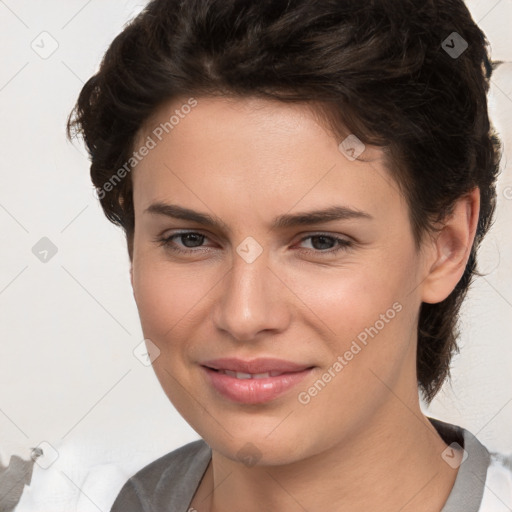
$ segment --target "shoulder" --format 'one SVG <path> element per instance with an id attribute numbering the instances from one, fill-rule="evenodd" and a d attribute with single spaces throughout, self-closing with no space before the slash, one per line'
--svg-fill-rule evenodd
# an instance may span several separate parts
<path id="1" fill-rule="evenodd" d="M 207 467 L 211 457 L 211 449 L 202 439 L 187 444 L 159 458 L 142 468 L 125 483 L 115 500 L 110 512 L 146 512 L 162 510 L 174 511 L 186 509 Z"/>
<path id="2" fill-rule="evenodd" d="M 490 462 L 486 476 L 484 493 L 480 510 L 482 512 L 509 512 L 512 508 L 512 453 L 507 455 L 496 452 L 490 452 Z"/>
<path id="3" fill-rule="evenodd" d="M 441 456 L 450 465 L 458 470 L 455 482 L 451 492 L 441 512 L 458 512 L 462 510 L 469 512 L 510 512 L 512 508 L 512 454 L 507 455 L 491 451 L 484 446 L 476 436 L 462 427 L 431 418 L 429 419 L 448 446 Z"/>

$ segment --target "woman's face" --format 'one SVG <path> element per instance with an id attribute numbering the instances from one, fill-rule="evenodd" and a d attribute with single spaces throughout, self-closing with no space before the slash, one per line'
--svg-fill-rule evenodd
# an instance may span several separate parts
<path id="1" fill-rule="evenodd" d="M 422 281 L 427 274 L 427 260 L 415 249 L 406 204 L 384 163 L 382 150 L 369 146 L 354 160 L 360 148 L 348 139 L 343 149 L 307 107 L 254 99 L 200 98 L 173 102 L 160 108 L 140 136 L 135 149 L 147 146 L 133 172 L 135 224 L 132 282 L 144 336 L 157 347 L 153 367 L 164 391 L 182 416 L 213 448 L 229 458 L 269 464 L 288 463 L 326 451 L 360 433 L 408 412 L 405 404 L 417 402 L 415 365 L 417 315 L 422 299 Z M 214 225 L 172 216 L 180 207 L 217 221 Z M 314 212 L 338 208 L 331 220 L 307 218 Z"/>

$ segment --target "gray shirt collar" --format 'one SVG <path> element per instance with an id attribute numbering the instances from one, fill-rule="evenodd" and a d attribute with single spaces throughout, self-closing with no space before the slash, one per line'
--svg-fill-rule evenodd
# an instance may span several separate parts
<path id="1" fill-rule="evenodd" d="M 458 426 L 443 422 L 429 417 L 428 418 L 445 442 L 449 445 L 456 443 L 465 450 L 467 456 L 459 467 L 455 482 L 451 492 L 441 512 L 458 512 L 462 510 L 466 512 L 479 512 L 484 490 L 488 467 L 490 463 L 490 455 L 488 451 L 478 440 L 475 436 L 468 431 Z"/>

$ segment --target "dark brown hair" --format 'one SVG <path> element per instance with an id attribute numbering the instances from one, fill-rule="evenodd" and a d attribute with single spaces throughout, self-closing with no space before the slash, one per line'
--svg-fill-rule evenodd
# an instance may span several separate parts
<path id="1" fill-rule="evenodd" d="M 240 97 L 257 96 L 280 101 L 313 103 L 341 140 L 351 132 L 363 142 L 385 148 L 390 172 L 406 198 L 416 244 L 452 211 L 455 201 L 476 187 L 480 188 L 481 202 L 477 232 L 465 273 L 449 297 L 437 304 L 422 303 L 419 316 L 417 360 L 418 386 L 429 403 L 449 375 L 451 357 L 457 350 L 459 310 L 476 270 L 476 250 L 492 222 L 496 198 L 495 184 L 501 155 L 501 143 L 489 121 L 486 97 L 493 66 L 489 59 L 486 36 L 473 21 L 463 0 L 204 0 L 153 0 L 114 40 L 103 58 L 99 71 L 87 81 L 68 120 L 68 137 L 82 135 L 91 159 L 91 176 L 107 218 L 125 230 L 130 260 L 133 254 L 134 217 L 131 174 L 117 170 L 134 168 L 133 152 L 137 134 L 157 108 L 171 99 L 219 95 Z"/>

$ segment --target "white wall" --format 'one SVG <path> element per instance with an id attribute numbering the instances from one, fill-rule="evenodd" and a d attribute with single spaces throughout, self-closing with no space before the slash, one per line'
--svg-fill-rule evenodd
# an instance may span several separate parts
<path id="1" fill-rule="evenodd" d="M 46 440 L 58 450 L 59 458 L 47 471 L 35 466 L 32 486 L 27 487 L 18 510 L 67 510 L 80 499 L 79 510 L 108 510 L 114 495 L 129 475 L 158 456 L 198 437 L 168 402 L 151 368 L 143 366 L 131 352 L 143 339 L 129 281 L 128 257 L 122 232 L 106 220 L 92 192 L 85 149 L 65 141 L 64 123 L 84 82 L 96 71 L 103 53 L 124 24 L 146 2 L 139 0 L 50 0 L 38 2 L 6 0 L 0 3 L 0 30 L 2 34 L 0 77 L 0 142 L 1 146 L 0 229 L 0 317 L 1 339 L 0 374 L 0 460 L 6 466 L 12 453 L 28 460 L 31 448 Z M 490 100 L 492 117 L 504 141 L 505 153 L 499 187 L 497 221 L 484 246 L 481 266 L 489 275 L 476 281 L 464 308 L 461 354 L 454 362 L 452 386 L 446 386 L 428 412 L 434 416 L 466 427 L 491 449 L 512 452 L 512 336 L 512 168 L 504 164 L 512 159 L 512 50 L 509 33 L 512 17 L 512 3 L 508 0 L 468 1 L 474 17 L 492 42 L 492 59 L 509 61 L 495 72 Z M 42 237 L 48 237 L 59 251 L 45 264 L 38 260 L 31 249 Z M 50 51 L 54 43 L 58 49 L 44 60 L 30 46 L 34 39 L 41 51 Z M 94 504 L 78 489 L 87 487 L 94 496 Z M 101 480 L 113 482 L 102 491 L 98 488 Z"/>

